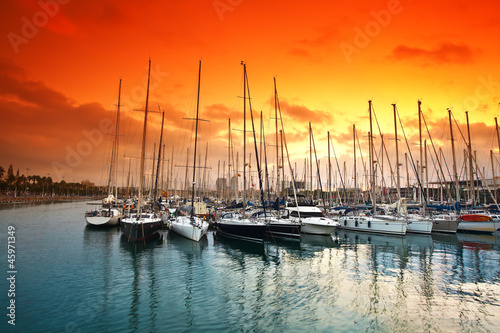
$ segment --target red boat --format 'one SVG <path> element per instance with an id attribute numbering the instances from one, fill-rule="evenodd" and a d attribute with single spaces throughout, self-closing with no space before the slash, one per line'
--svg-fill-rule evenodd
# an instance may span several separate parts
<path id="1" fill-rule="evenodd" d="M 459 220 L 471 222 L 484 222 L 491 221 L 492 219 L 492 217 L 488 215 L 482 214 L 464 214 L 459 216 Z"/>

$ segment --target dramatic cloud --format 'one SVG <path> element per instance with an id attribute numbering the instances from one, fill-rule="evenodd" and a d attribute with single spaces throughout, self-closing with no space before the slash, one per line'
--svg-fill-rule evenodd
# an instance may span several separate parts
<path id="1" fill-rule="evenodd" d="M 411 47 L 404 45 L 400 45 L 393 49 L 392 58 L 398 61 L 413 61 L 423 65 L 448 63 L 457 64 L 463 64 L 474 63 L 477 54 L 478 53 L 465 44 L 456 44 L 448 42 L 445 42 L 430 50 L 416 47 Z"/>

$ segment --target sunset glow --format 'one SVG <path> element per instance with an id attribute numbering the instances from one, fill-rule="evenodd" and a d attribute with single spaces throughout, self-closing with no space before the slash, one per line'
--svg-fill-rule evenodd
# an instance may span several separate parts
<path id="1" fill-rule="evenodd" d="M 341 167 L 345 160 L 348 173 L 352 167 L 352 125 L 356 125 L 364 157 L 368 155 L 368 100 L 372 100 L 377 119 L 390 153 L 394 157 L 394 122 L 392 104 L 396 103 L 414 158 L 418 160 L 418 100 L 422 100 L 422 109 L 436 147 L 442 147 L 446 156 L 451 156 L 449 126 L 447 109 L 451 109 L 466 138 L 465 111 L 469 112 L 472 146 L 477 152 L 478 163 L 491 178 L 490 149 L 499 160 L 494 118 L 499 115 L 500 75 L 499 57 L 500 5 L 494 0 L 464 1 L 395 0 L 339 1 L 183 0 L 124 1 L 22 0 L 1 2 L 0 93 L 0 165 L 7 169 L 10 163 L 17 169 L 68 181 L 88 179 L 99 184 L 104 183 L 112 137 L 120 77 L 122 81 L 120 156 L 120 175 L 127 173 L 129 158 L 139 156 L 143 114 L 140 110 L 144 109 L 148 58 L 152 60 L 152 71 L 149 110 L 165 110 L 165 159 L 170 160 L 174 148 L 174 165 L 186 165 L 186 149 L 191 146 L 192 122 L 182 119 L 193 117 L 196 109 L 198 61 L 202 59 L 200 117 L 211 122 L 202 122 L 199 137 L 199 153 L 203 164 L 208 141 L 208 165 L 213 183 L 227 156 L 228 118 L 233 129 L 243 129 L 243 62 L 247 65 L 254 118 L 259 119 L 262 110 L 270 170 L 275 164 L 274 76 L 276 82 L 290 156 L 299 178 L 303 177 L 304 159 L 309 157 L 308 123 L 312 124 L 318 157 L 323 160 L 321 167 L 326 168 L 328 130 Z M 151 113 L 146 154 L 152 158 L 154 142 L 158 142 L 161 120 L 159 113 Z M 465 143 L 455 125 L 456 150 L 462 164 Z M 242 163 L 241 132 L 232 130 L 234 142 Z M 402 130 L 398 129 L 402 156 L 406 150 Z M 381 145 L 378 127 L 374 124 L 376 150 Z M 184 182 L 184 170 L 179 168 L 174 172 Z M 247 131 L 252 128 L 247 117 Z M 138 164 L 132 158 L 132 169 Z"/>

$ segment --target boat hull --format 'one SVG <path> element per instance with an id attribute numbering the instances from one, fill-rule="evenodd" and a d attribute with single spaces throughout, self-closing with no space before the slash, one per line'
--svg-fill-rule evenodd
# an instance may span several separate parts
<path id="1" fill-rule="evenodd" d="M 367 217 L 351 216 L 345 217 L 339 217 L 339 227 L 343 229 L 367 232 L 378 233 L 401 235 L 406 234 L 407 227 L 407 223 L 404 221 L 390 221 L 375 219 Z"/>
<path id="2" fill-rule="evenodd" d="M 113 209 L 110 211 L 106 210 L 87 212 L 85 215 L 86 223 L 91 226 L 102 227 L 106 227 L 115 226 L 119 225 L 122 215 L 117 209 Z"/>
<path id="3" fill-rule="evenodd" d="M 433 220 L 433 225 L 432 232 L 447 233 L 456 233 L 459 225 L 459 221 L 455 220 Z"/>
<path id="4" fill-rule="evenodd" d="M 197 242 L 207 233 L 209 225 L 208 223 L 203 221 L 199 218 L 195 216 L 191 221 L 191 217 L 181 216 L 170 222 L 170 227 L 172 231 L 181 236 L 192 240 Z"/>
<path id="5" fill-rule="evenodd" d="M 134 241 L 135 242 L 140 241 L 144 241 L 152 237 L 157 233 L 160 228 L 161 220 L 160 218 L 154 218 L 142 220 L 137 220 L 134 218 L 124 218 L 121 222 L 121 231 L 124 236 L 130 241 Z"/>
<path id="6" fill-rule="evenodd" d="M 487 222 L 492 220 L 492 217 L 487 215 L 479 214 L 462 214 L 464 215 L 460 215 L 459 219 L 460 221 L 469 222 Z"/>
<path id="7" fill-rule="evenodd" d="M 496 231 L 497 227 L 495 222 L 490 220 L 491 221 L 467 221 L 459 220 L 458 229 L 458 231 L 465 232 L 489 233 L 493 233 Z"/>
<path id="8" fill-rule="evenodd" d="M 433 227 L 433 222 L 429 220 L 408 220 L 407 223 L 407 227 L 406 232 L 417 233 L 427 234 L 431 234 Z"/>
<path id="9" fill-rule="evenodd" d="M 296 238 L 300 238 L 301 230 L 301 225 L 296 223 L 273 222 L 269 223 L 266 233 L 270 236 L 277 237 Z"/>
<path id="10" fill-rule="evenodd" d="M 219 221 L 217 224 L 217 232 L 224 236 L 241 239 L 245 240 L 252 241 L 262 242 L 266 233 L 267 225 L 262 223 L 241 222 L 237 221 Z"/>
<path id="11" fill-rule="evenodd" d="M 338 225 L 331 222 L 323 222 L 303 221 L 302 223 L 301 232 L 306 234 L 325 235 L 331 235 L 336 228 L 337 226 Z"/>

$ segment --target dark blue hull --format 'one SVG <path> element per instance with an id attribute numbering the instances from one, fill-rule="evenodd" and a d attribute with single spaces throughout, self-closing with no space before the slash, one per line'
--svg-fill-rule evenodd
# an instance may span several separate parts
<path id="1" fill-rule="evenodd" d="M 256 224 L 250 224 L 228 223 L 222 223 L 217 223 L 217 230 L 221 235 L 233 238 L 236 238 L 245 240 L 262 242 L 264 239 L 267 227 L 266 225 Z"/>
<path id="2" fill-rule="evenodd" d="M 276 237 L 296 238 L 300 238 L 301 236 L 301 226 L 300 224 L 284 223 L 270 223 L 267 228 L 266 232 L 269 236 Z"/>
<path id="3" fill-rule="evenodd" d="M 121 230 L 124 237 L 131 241 L 143 241 L 148 239 L 152 237 L 157 233 L 160 228 L 160 221 L 141 223 L 133 222 L 133 223 L 121 220 Z"/>

